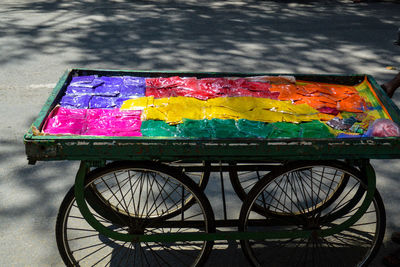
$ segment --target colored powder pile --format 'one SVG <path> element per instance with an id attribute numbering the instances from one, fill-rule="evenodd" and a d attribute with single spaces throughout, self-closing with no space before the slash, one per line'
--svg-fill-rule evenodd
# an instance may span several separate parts
<path id="1" fill-rule="evenodd" d="M 183 118 L 197 120 L 218 118 L 219 119 L 243 119 L 266 122 L 292 122 L 296 123 L 315 120 L 328 120 L 334 117 L 330 115 L 321 113 L 307 105 L 294 105 L 288 101 L 281 101 L 264 98 L 244 97 L 223 97 L 215 98 L 204 101 L 189 97 L 180 97 L 175 97 L 154 99 L 153 97 L 144 97 L 125 101 L 120 110 L 143 110 L 142 117 L 143 120 L 160 120 L 165 121 L 170 124 L 177 124 L 182 122 Z"/>
<path id="2" fill-rule="evenodd" d="M 183 78 L 175 76 L 174 77 L 162 78 L 146 78 L 146 96 L 152 96 L 156 98 L 164 98 L 181 96 L 190 97 L 202 100 L 224 96 L 225 97 L 247 96 L 252 97 L 257 97 L 274 99 L 278 99 L 279 92 L 272 92 L 269 90 L 271 86 L 269 82 L 251 81 L 244 78 L 208 78 L 198 79 L 194 77 Z"/>
<path id="3" fill-rule="evenodd" d="M 272 85 L 270 90 L 273 92 L 280 92 L 278 100 L 289 100 L 296 104 L 306 104 L 322 112 L 336 115 L 337 113 L 342 111 L 353 112 L 363 112 L 366 108 L 366 101 L 360 97 L 357 91 L 354 87 L 348 86 L 335 85 L 312 83 L 305 83 L 303 84 L 288 84 Z"/>
<path id="4" fill-rule="evenodd" d="M 184 118 L 183 123 L 176 125 L 170 125 L 162 121 L 148 120 L 142 122 L 141 131 L 144 136 L 157 137 L 155 136 L 166 137 L 177 137 L 200 138 L 206 139 L 211 138 L 223 139 L 240 138 L 330 138 L 334 137 L 326 125 L 318 121 L 314 121 L 306 123 L 297 124 L 281 122 L 273 123 L 266 123 L 241 119 L 237 121 L 230 119 L 192 120 Z"/>
<path id="5" fill-rule="evenodd" d="M 63 135 L 83 135 L 106 136 L 142 136 L 140 131 L 141 123 L 140 117 L 141 115 L 141 111 L 120 111 L 117 109 L 71 109 L 57 106 L 50 114 L 43 128 L 43 132 L 46 134 Z"/>
<path id="6" fill-rule="evenodd" d="M 146 78 L 125 76 L 121 77 L 109 77 L 105 76 L 99 77 L 94 75 L 90 76 L 83 76 L 73 77 L 65 92 L 65 96 L 61 99 L 60 104 L 62 107 L 75 108 L 119 108 L 125 100 L 145 95 L 146 86 L 145 79 Z"/>
<path id="7" fill-rule="evenodd" d="M 44 134 L 55 134 L 109 136 L 133 136 L 203 138 L 331 138 L 337 135 L 339 138 L 393 135 L 394 126 L 387 121 L 379 123 L 380 130 L 372 131 L 371 125 L 377 120 L 390 118 L 377 99 L 367 80 L 355 86 L 349 86 L 311 82 L 297 82 L 293 76 L 265 76 L 220 78 L 170 77 L 151 78 L 124 76 L 113 77 L 92 75 L 73 77 L 60 102 L 61 107 L 56 107 L 48 117 L 43 130 Z"/>

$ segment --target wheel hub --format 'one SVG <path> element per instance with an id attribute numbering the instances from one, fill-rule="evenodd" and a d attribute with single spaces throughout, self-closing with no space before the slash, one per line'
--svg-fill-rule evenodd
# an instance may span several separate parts
<path id="1" fill-rule="evenodd" d="M 139 235 L 144 235 L 144 228 L 134 227 L 129 227 L 128 233 L 130 234 Z"/>

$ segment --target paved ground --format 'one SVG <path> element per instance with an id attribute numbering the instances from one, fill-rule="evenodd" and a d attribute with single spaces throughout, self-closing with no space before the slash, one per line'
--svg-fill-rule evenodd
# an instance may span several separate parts
<path id="1" fill-rule="evenodd" d="M 0 112 L 1 116 L 0 145 L 0 266 L 63 266 L 54 241 L 55 217 L 62 198 L 72 184 L 78 164 L 69 162 L 41 162 L 33 166 L 28 166 L 24 154 L 23 135 L 38 113 L 52 88 L 65 69 L 75 67 L 118 69 L 265 72 L 294 73 L 371 73 L 381 84 L 397 73 L 384 68 L 389 65 L 400 66 L 400 47 L 392 46 L 400 20 L 400 5 L 393 2 L 368 2 L 356 4 L 351 1 L 199 1 L 136 1 L 132 3 L 123 0 L 79 1 L 48 0 L 28 1 L 5 1 L 0 5 Z M 373 266 L 379 266 L 382 255 L 394 248 L 388 238 L 393 230 L 400 229 L 399 160 L 373 161 L 378 177 L 378 188 L 383 196 L 387 212 L 387 234 L 384 245 Z M 245 262 L 235 243 L 229 243 L 229 252 L 219 250 L 213 253 L 208 266 L 243 266 Z M 211 189 L 208 197 L 215 198 Z M 393 99 L 399 104 L 399 95 Z"/>

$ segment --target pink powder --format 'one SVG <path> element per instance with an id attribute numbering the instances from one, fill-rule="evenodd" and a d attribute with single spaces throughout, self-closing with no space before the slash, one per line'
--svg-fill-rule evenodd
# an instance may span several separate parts
<path id="1" fill-rule="evenodd" d="M 141 111 L 132 110 L 122 111 L 115 109 L 71 109 L 60 107 L 56 107 L 49 115 L 43 128 L 43 133 L 65 135 L 83 135 L 106 136 L 141 136 L 140 130 L 141 124 L 140 115 L 141 117 Z"/>

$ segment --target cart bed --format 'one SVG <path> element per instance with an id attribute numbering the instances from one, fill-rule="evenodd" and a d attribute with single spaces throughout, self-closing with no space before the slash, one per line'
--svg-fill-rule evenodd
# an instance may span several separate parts
<path id="1" fill-rule="evenodd" d="M 174 76 L 188 76 L 200 78 L 207 77 L 241 77 L 263 75 L 292 75 L 298 80 L 349 85 L 355 85 L 367 79 L 371 85 L 377 98 L 394 122 L 400 124 L 400 113 L 398 109 L 379 86 L 372 76 L 362 74 L 348 75 L 324 75 L 284 74 L 256 73 L 204 73 L 182 72 L 155 72 L 73 69 L 66 72 L 60 79 L 36 120 L 24 138 L 27 156 L 30 164 L 40 160 L 125 160 L 196 161 L 202 160 L 251 161 L 289 160 L 302 159 L 365 159 L 400 158 L 400 138 L 395 137 L 379 138 L 375 137 L 344 139 L 337 138 L 321 139 L 310 139 L 306 138 L 296 139 L 261 139 L 257 138 L 243 139 L 213 139 L 150 137 L 120 137 L 86 136 L 56 136 L 48 135 L 42 136 L 34 134 L 35 129 L 41 130 L 47 117 L 60 100 L 68 84 L 74 76 L 92 75 L 113 76 L 167 77 Z"/>

